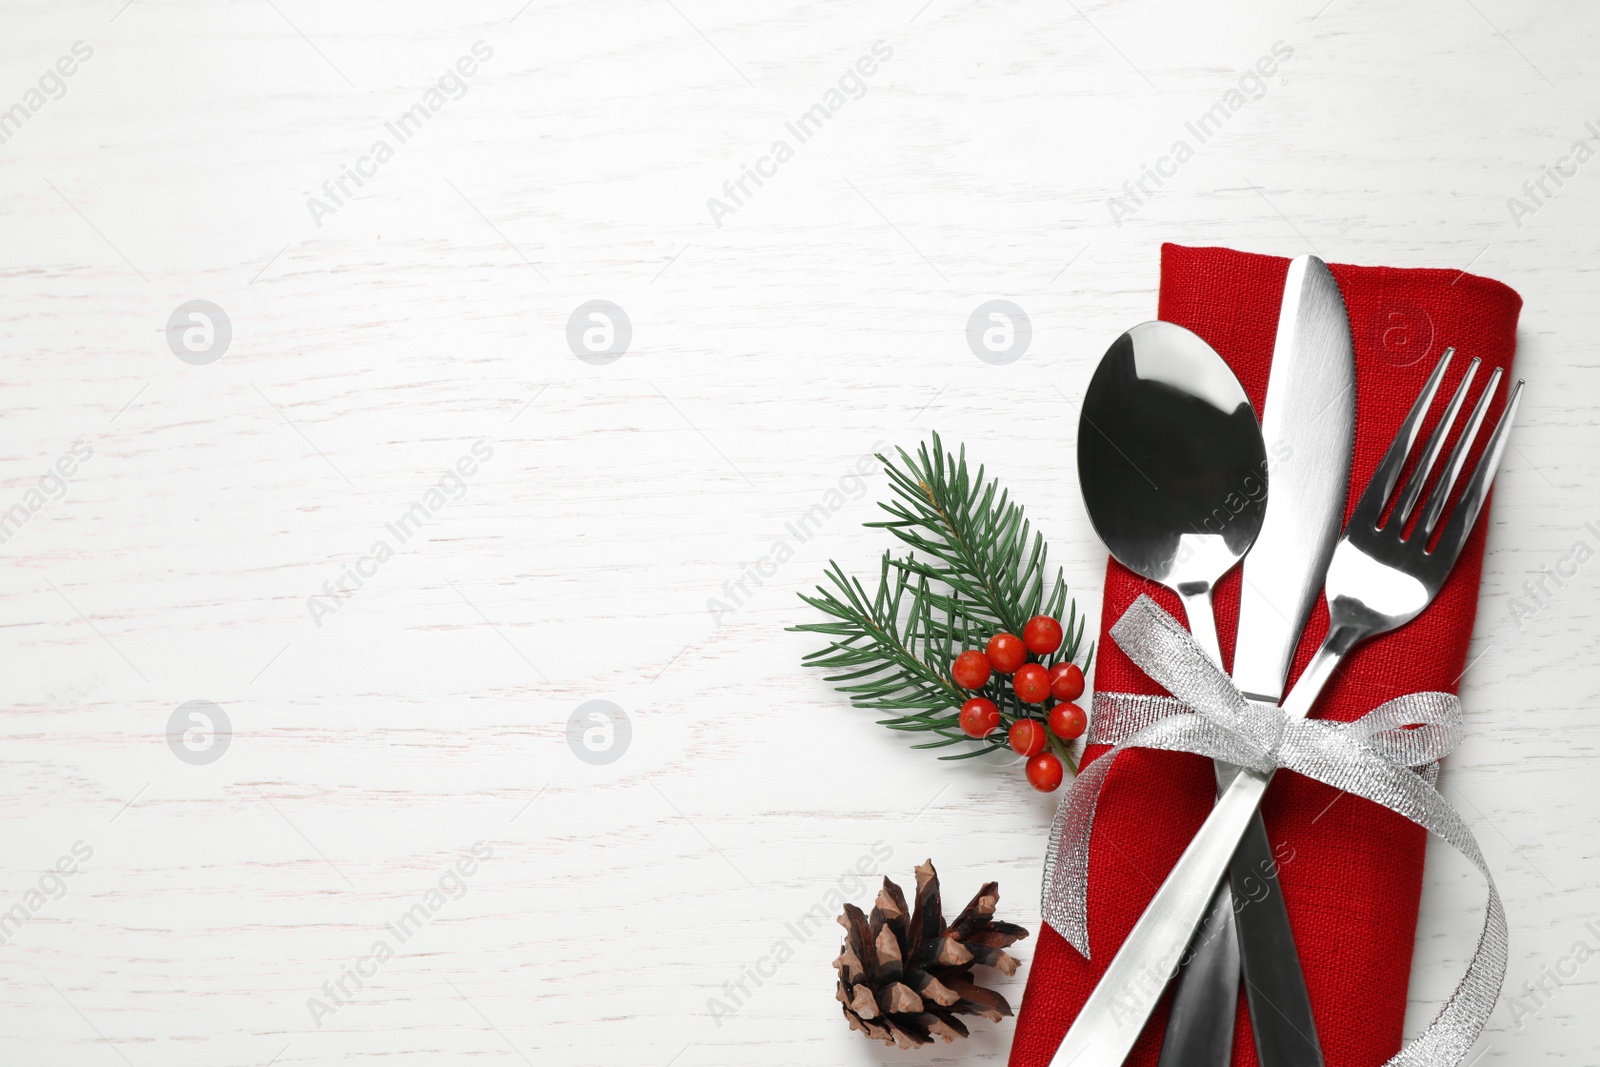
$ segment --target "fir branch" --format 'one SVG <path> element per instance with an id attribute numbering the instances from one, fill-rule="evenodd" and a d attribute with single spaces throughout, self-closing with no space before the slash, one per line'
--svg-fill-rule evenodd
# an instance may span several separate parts
<path id="1" fill-rule="evenodd" d="M 897 499 L 879 505 L 894 518 L 865 525 L 887 529 L 914 551 L 903 565 L 931 579 L 949 586 L 968 614 L 999 630 L 1020 634 L 1023 624 L 1043 607 L 1045 548 L 1042 534 L 1032 536 L 1021 506 L 1011 502 L 996 478 L 987 482 L 981 465 L 975 477 L 968 472 L 964 446 L 958 456 L 949 456 L 936 432 L 930 445 L 922 444 L 914 458 L 903 449 L 897 450 L 905 470 L 879 455 Z"/>
<path id="2" fill-rule="evenodd" d="M 835 562 L 825 574 L 832 587 L 818 586 L 816 596 L 801 594 L 801 598 L 831 620 L 795 625 L 792 630 L 822 634 L 831 640 L 827 647 L 804 656 L 804 663 L 836 672 L 825 677 L 861 708 L 897 713 L 879 722 L 894 730 L 933 731 L 951 743 L 969 739 L 959 729 L 958 708 L 967 697 L 943 671 L 930 664 L 954 658 L 954 641 L 971 637 L 956 619 L 947 617 L 944 625 L 935 625 L 925 578 L 916 577 L 885 551 L 876 593 L 869 595 L 859 580 L 849 578 Z"/>
<path id="3" fill-rule="evenodd" d="M 941 759 L 964 759 L 1006 747 L 1006 730 L 1016 719 L 1043 717 L 1041 708 L 1021 704 L 1010 685 L 997 676 L 980 691 L 1001 709 L 1002 728 L 983 740 L 970 738 L 959 727 L 959 707 L 973 694 L 956 686 L 947 671 L 956 654 L 968 648 L 981 648 L 995 632 L 1021 633 L 1028 618 L 1043 613 L 1061 621 L 1065 637 L 1059 650 L 1043 659 L 1045 667 L 1076 660 L 1085 635 L 1086 618 L 1078 616 L 1059 574 L 1046 586 L 1046 545 L 996 480 L 969 473 L 964 450 L 951 457 L 936 434 L 913 455 L 898 449 L 899 465 L 879 454 L 895 498 L 880 505 L 892 518 L 865 525 L 889 530 L 909 550 L 900 556 L 885 551 L 876 590 L 871 593 L 832 561 L 825 575 L 829 584 L 800 597 L 828 619 L 790 627 L 830 638 L 828 646 L 804 657 L 804 663 L 836 672 L 826 677 L 859 708 L 894 713 L 879 722 L 890 729 L 936 735 L 914 748 L 943 748 L 966 743 L 972 747 Z M 1047 734 L 1054 751 L 1075 771 L 1070 746 Z M 1093 658 L 1092 642 L 1083 666 L 1087 670 Z"/>

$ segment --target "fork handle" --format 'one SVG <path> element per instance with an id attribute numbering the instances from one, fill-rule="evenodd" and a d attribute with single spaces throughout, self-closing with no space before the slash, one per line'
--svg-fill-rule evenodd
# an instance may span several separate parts
<path id="1" fill-rule="evenodd" d="M 1360 642 L 1375 633 L 1374 629 L 1352 623 L 1336 622 L 1331 627 L 1317 651 L 1282 703 L 1280 711 L 1288 718 L 1306 718 L 1322 690 L 1331 679 L 1345 655 Z M 1336 612 L 1340 605 L 1334 604 Z"/>
<path id="2" fill-rule="evenodd" d="M 1135 925 L 1074 1021 L 1051 1061 L 1051 1067 L 1121 1067 L 1178 964 L 1273 775 L 1243 769 L 1224 792 Z M 1347 651 L 1373 631 L 1346 624 L 1334 626 L 1281 707 L 1285 714 L 1303 718 Z"/>

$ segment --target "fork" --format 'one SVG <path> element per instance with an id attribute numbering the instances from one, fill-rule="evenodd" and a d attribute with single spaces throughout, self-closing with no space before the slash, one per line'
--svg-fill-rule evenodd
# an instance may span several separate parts
<path id="1" fill-rule="evenodd" d="M 1465 400 L 1481 361 L 1473 359 L 1397 499 L 1388 521 L 1380 524 L 1454 352 L 1446 349 L 1361 496 L 1333 556 L 1324 585 L 1331 620 L 1327 636 L 1280 708 L 1287 718 L 1304 718 L 1345 655 L 1362 641 L 1399 628 L 1419 615 L 1437 595 L 1475 524 L 1504 451 L 1524 384 L 1518 380 L 1473 472 L 1431 551 L 1429 546 L 1503 373 L 1497 368 L 1475 406 L 1420 514 L 1414 512 L 1425 484 Z M 1243 770 L 1228 787 L 1123 943 L 1051 1060 L 1051 1067 L 1119 1067 L 1135 1043 L 1201 919 L 1273 774 Z M 1414 513 L 1415 528 L 1405 536 Z"/>

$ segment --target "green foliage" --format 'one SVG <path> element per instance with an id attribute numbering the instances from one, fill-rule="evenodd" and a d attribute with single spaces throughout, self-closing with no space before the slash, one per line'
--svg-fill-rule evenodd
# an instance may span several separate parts
<path id="1" fill-rule="evenodd" d="M 1018 718 L 1043 719 L 1042 709 L 1019 702 L 1006 679 L 996 676 L 977 694 L 959 688 L 949 676 L 949 665 L 962 650 L 982 647 L 998 631 L 1020 634 L 1027 619 L 1042 613 L 1061 620 L 1065 636 L 1061 649 L 1040 661 L 1047 667 L 1077 659 L 1087 620 L 1078 616 L 1061 576 L 1046 580 L 1046 548 L 1042 535 L 1032 532 L 1021 507 L 980 466 L 975 476 L 969 472 L 964 451 L 950 456 L 936 434 L 913 455 L 900 448 L 897 463 L 879 455 L 895 496 L 879 506 L 892 518 L 865 525 L 888 530 L 907 547 L 902 555 L 885 551 L 874 593 L 830 560 L 826 585 L 800 598 L 826 616 L 826 620 L 796 625 L 793 630 L 822 634 L 830 644 L 806 656 L 804 663 L 834 672 L 826 677 L 858 707 L 894 713 L 880 722 L 891 729 L 937 735 L 916 748 L 969 747 L 944 759 L 969 758 L 1006 745 L 1005 730 Z M 987 696 L 1001 708 L 1002 728 L 984 740 L 970 738 L 959 729 L 959 706 L 972 695 Z M 1051 735 L 1050 741 L 1069 767 L 1076 767 L 1067 748 Z M 1092 642 L 1082 665 L 1086 671 L 1093 654 Z"/>

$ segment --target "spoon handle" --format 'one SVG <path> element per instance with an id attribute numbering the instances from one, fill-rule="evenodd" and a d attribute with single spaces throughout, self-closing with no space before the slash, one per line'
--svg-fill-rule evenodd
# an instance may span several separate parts
<path id="1" fill-rule="evenodd" d="M 1240 942 L 1237 934 L 1234 899 L 1228 878 L 1224 877 L 1217 887 L 1205 921 L 1189 947 L 1177 979 L 1157 1067 L 1227 1067 L 1232 1057 L 1240 971 Z M 1211 589 L 1188 595 L 1179 590 L 1193 637 L 1210 658 L 1223 670 L 1211 599 Z M 1238 769 L 1217 762 L 1216 771 L 1219 791 L 1227 788 Z"/>
<path id="2" fill-rule="evenodd" d="M 1246 988 L 1259 1060 L 1274 1067 L 1323 1067 L 1314 1027 L 1305 1024 L 1311 1014 L 1290 925 L 1276 875 L 1276 859 L 1259 812 L 1252 817 L 1226 876 L 1218 885 L 1205 923 L 1191 944 L 1176 981 L 1158 1067 L 1226 1067 L 1231 1062 L 1241 970 L 1250 981 Z M 1210 595 L 1182 596 L 1196 642 L 1221 666 Z M 1215 765 L 1219 791 L 1226 791 L 1239 769 L 1220 762 Z"/>
<path id="3" fill-rule="evenodd" d="M 1207 585 L 1198 591 L 1187 591 L 1183 588 L 1176 590 L 1182 601 L 1191 633 L 1201 648 L 1218 667 L 1226 671 L 1222 658 L 1212 606 L 1212 587 Z"/>

